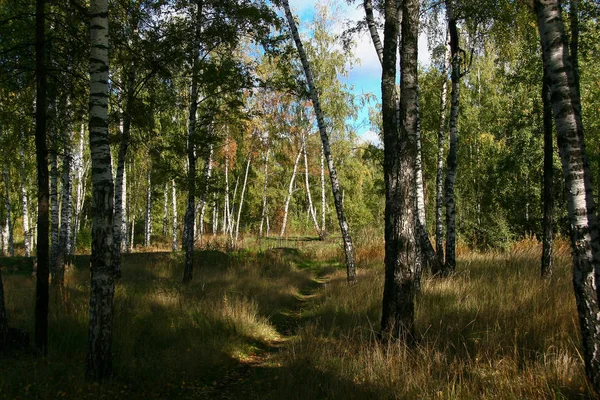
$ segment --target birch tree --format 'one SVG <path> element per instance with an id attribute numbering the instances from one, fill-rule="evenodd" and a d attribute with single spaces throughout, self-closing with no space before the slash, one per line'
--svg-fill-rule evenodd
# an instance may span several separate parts
<path id="1" fill-rule="evenodd" d="M 566 188 L 573 262 L 573 282 L 581 333 L 586 374 L 596 393 L 600 393 L 600 322 L 598 318 L 600 311 L 598 296 L 599 287 L 597 283 L 600 278 L 600 245 L 592 183 L 592 178 L 585 146 L 579 91 L 577 87 L 577 78 L 570 54 L 561 13 L 560 3 L 556 0 L 534 0 L 534 5 L 542 46 L 543 65 L 547 72 L 554 120 L 557 132 L 558 144 Z"/>
<path id="2" fill-rule="evenodd" d="M 346 259 L 347 279 L 351 283 L 356 281 L 356 268 L 354 258 L 354 251 L 349 226 L 347 222 L 342 203 L 342 197 L 336 169 L 331 151 L 327 129 L 319 100 L 319 95 L 315 86 L 312 70 L 305 51 L 293 16 L 290 9 L 288 0 L 281 0 L 285 13 L 303 68 L 306 78 L 314 111 L 316 116 L 324 152 L 327 161 L 334 200 L 335 205 L 343 241 Z"/>
<path id="3" fill-rule="evenodd" d="M 30 258 L 31 254 L 31 234 L 29 226 L 29 220 L 28 203 L 26 185 L 27 180 L 25 160 L 25 139 L 24 132 L 25 131 L 21 130 L 20 159 L 21 194 L 22 210 L 23 222 L 24 244 L 25 256 Z"/>
<path id="4" fill-rule="evenodd" d="M 445 0 L 450 39 L 451 57 L 451 76 L 452 86 L 450 120 L 450 133 L 449 150 L 447 158 L 447 172 L 445 182 L 446 226 L 446 247 L 445 264 L 443 274 L 450 274 L 454 272 L 456 267 L 456 211 L 454 190 L 457 171 L 458 157 L 458 126 L 459 96 L 461 73 L 461 51 L 459 45 L 459 37 L 457 25 L 457 21 L 455 16 L 453 0 Z"/>
<path id="5" fill-rule="evenodd" d="M 14 257 L 14 246 L 13 225 L 11 217 L 11 207 L 9 185 L 9 170 L 6 165 L 3 172 L 5 191 L 5 202 L 6 224 L 5 222 L 8 247 L 8 251 L 11 257 Z"/>
<path id="6" fill-rule="evenodd" d="M 104 380 L 112 375 L 112 331 L 114 287 L 113 242 L 113 210 L 114 192 L 111 165 L 111 156 L 108 135 L 108 48 L 109 44 L 108 27 L 108 0 L 91 0 L 90 5 L 90 37 L 91 41 L 90 62 L 90 91 L 89 124 L 90 146 L 92 165 L 92 234 L 91 277 L 88 348 L 86 371 L 87 377 L 94 380 Z"/>
<path id="7" fill-rule="evenodd" d="M 417 149 L 416 142 L 418 123 L 418 113 L 417 48 L 419 3 L 415 0 L 407 0 L 402 3 L 401 58 L 400 125 L 397 120 L 396 93 L 396 62 L 400 20 L 397 2 L 393 0 L 386 0 L 384 6 L 385 16 L 382 73 L 382 103 L 384 138 L 384 170 L 386 199 L 385 216 L 385 274 L 381 328 L 385 338 L 400 339 L 410 343 L 414 340 L 414 304 L 415 228 L 414 201 L 412 196 L 415 176 L 414 172 Z"/>

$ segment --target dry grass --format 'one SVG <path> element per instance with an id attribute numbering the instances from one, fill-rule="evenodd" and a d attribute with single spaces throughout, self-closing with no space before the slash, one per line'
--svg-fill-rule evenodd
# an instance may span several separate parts
<path id="1" fill-rule="evenodd" d="M 533 239 L 517 244 L 508 252 L 493 252 L 463 256 L 459 261 L 457 274 L 449 279 L 426 278 L 423 283 L 423 293 L 418 297 L 416 313 L 417 347 L 408 349 L 403 344 L 383 345 L 376 340 L 375 332 L 379 323 L 383 276 L 381 267 L 362 270 L 359 283 L 352 287 L 346 286 L 343 272 L 334 273 L 318 299 L 302 314 L 306 322 L 290 349 L 279 356 L 286 361 L 289 373 L 270 398 L 281 398 L 288 392 L 287 398 L 455 398 L 459 399 L 586 398 L 594 398 L 587 384 L 579 352 L 578 324 L 572 290 L 568 245 L 560 242 L 556 245 L 555 274 L 551 281 L 542 281 L 539 277 L 539 245 Z M 360 249 L 356 254 L 375 253 L 375 249 Z"/>
<path id="2" fill-rule="evenodd" d="M 461 254 L 456 275 L 447 279 L 425 278 L 416 308 L 417 346 L 408 349 L 401 344 L 383 345 L 377 341 L 383 282 L 381 237 L 376 231 L 355 235 L 356 257 L 359 264 L 359 282 L 349 287 L 340 264 L 342 250 L 335 239 L 324 243 L 303 238 L 266 241 L 248 237 L 241 242 L 248 250 L 224 253 L 228 245 L 224 237 L 206 242 L 207 249 L 198 254 L 198 265 L 192 286 L 181 287 L 182 256 L 162 253 L 125 255 L 122 283 L 118 285 L 115 300 L 115 379 L 102 386 L 93 386 L 83 380 L 87 325 L 88 274 L 84 256 L 68 275 L 70 307 L 66 310 L 53 301 L 49 358 L 40 361 L 28 354 L 3 359 L 0 365 L 0 398 L 45 398 L 58 397 L 189 398 L 330 399 L 381 399 L 396 398 L 453 399 L 594 398 L 587 384 L 579 352 L 578 324 L 572 291 L 569 246 L 560 240 L 555 247 L 555 272 L 551 281 L 539 279 L 540 245 L 532 238 L 515 244 L 509 251 Z M 16 273 L 4 275 L 9 315 L 12 324 L 32 332 L 34 282 L 29 276 Z M 285 244 L 301 248 L 264 249 Z M 244 374 L 234 371 L 245 364 Z"/>

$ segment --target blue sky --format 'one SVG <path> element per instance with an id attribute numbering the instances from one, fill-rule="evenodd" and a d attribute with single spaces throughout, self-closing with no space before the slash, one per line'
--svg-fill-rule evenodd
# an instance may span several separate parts
<path id="1" fill-rule="evenodd" d="M 381 68 L 369 34 L 365 32 L 356 38 L 356 45 L 354 49 L 354 55 L 360 60 L 360 64 L 354 65 L 346 82 L 354 87 L 354 93 L 358 95 L 369 92 L 375 95 L 379 102 L 381 95 L 380 83 L 381 79 Z M 304 32 L 314 16 L 316 4 L 323 4 L 339 8 L 341 14 L 346 21 L 358 21 L 364 17 L 364 11 L 362 7 L 362 1 L 357 1 L 355 5 L 348 6 L 345 1 L 321 0 L 290 0 L 290 5 L 293 13 L 300 18 L 300 30 Z M 368 124 L 368 104 L 360 110 L 356 125 L 359 135 L 366 141 L 378 142 L 377 135 L 372 132 Z M 426 37 L 422 34 L 419 39 L 419 62 L 424 65 L 428 65 L 430 60 Z M 336 27 L 337 33 L 341 33 L 344 28 L 343 23 Z"/>

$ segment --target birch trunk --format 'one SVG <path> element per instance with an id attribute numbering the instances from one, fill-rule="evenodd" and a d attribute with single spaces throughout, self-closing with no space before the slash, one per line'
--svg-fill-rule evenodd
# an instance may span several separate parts
<path id="1" fill-rule="evenodd" d="M 305 176 L 305 184 L 309 206 L 309 212 L 314 225 L 316 231 L 319 237 L 319 240 L 324 240 L 324 236 L 321 230 L 317 221 L 316 216 L 315 210 L 313 206 L 312 198 L 310 189 L 309 178 L 308 161 L 306 147 L 306 135 L 303 139 L 302 145 L 304 162 Z"/>
<path id="2" fill-rule="evenodd" d="M 426 220 L 425 187 L 423 180 L 422 165 L 422 146 L 420 124 L 419 118 L 417 119 L 416 136 L 415 176 L 415 189 L 416 193 L 415 197 L 416 209 L 416 224 L 418 248 L 418 256 L 416 266 L 416 273 L 415 277 L 417 288 L 420 291 L 420 285 L 422 270 L 429 265 L 433 271 L 442 269 L 442 264 L 437 265 L 439 262 L 435 250 L 432 245 L 428 233 Z M 418 107 L 419 107 L 418 98 L 417 99 L 417 116 L 419 112 Z"/>
<path id="3" fill-rule="evenodd" d="M 451 62 L 452 74 L 451 72 L 452 87 L 450 121 L 450 145 L 447 160 L 447 173 L 445 183 L 446 223 L 446 251 L 445 264 L 443 274 L 446 275 L 453 273 L 456 267 L 456 224 L 454 187 L 457 173 L 458 155 L 458 132 L 457 127 L 459 106 L 460 70 L 460 58 L 459 39 L 456 20 L 454 14 L 452 0 L 446 0 L 446 6 L 449 30 L 450 34 Z"/>
<path id="4" fill-rule="evenodd" d="M 70 124 L 65 135 L 63 162 L 62 180 L 61 191 L 62 189 L 61 200 L 62 200 L 61 211 L 59 238 L 57 253 L 57 260 L 56 273 L 52 283 L 62 287 L 64 284 L 64 277 L 66 258 L 70 253 L 68 246 L 70 242 L 72 202 L 71 203 L 72 180 L 72 155 L 71 151 L 72 143 L 72 134 Z"/>
<path id="5" fill-rule="evenodd" d="M 326 202 L 325 179 L 325 170 L 324 166 L 325 162 L 324 152 L 321 148 L 321 163 L 320 167 L 321 191 L 321 232 L 324 238 L 326 235 Z"/>
<path id="6" fill-rule="evenodd" d="M 151 169 L 149 166 L 147 173 L 146 201 L 145 216 L 144 244 L 145 247 L 149 247 L 151 244 L 151 223 L 152 225 L 151 216 L 152 199 L 151 184 Z"/>
<path id="7" fill-rule="evenodd" d="M 169 187 L 168 182 L 165 182 L 164 190 L 163 203 L 163 221 L 162 236 L 165 237 L 167 236 L 168 226 L 168 211 L 169 195 L 168 191 Z"/>
<path id="8" fill-rule="evenodd" d="M 178 231 L 177 210 L 177 204 L 176 189 L 174 180 L 171 180 L 172 202 L 172 251 L 174 252 L 178 250 Z"/>
<path id="9" fill-rule="evenodd" d="M 51 239 L 50 258 L 50 266 L 53 280 L 57 272 L 58 264 L 59 228 L 59 210 L 58 187 L 58 155 L 57 132 L 51 132 L 50 142 L 52 148 L 49 154 L 50 158 L 50 196 L 51 216 L 50 235 Z"/>
<path id="10" fill-rule="evenodd" d="M 600 393 L 600 329 L 598 295 L 599 288 L 597 283 L 600 278 L 600 247 L 592 184 L 592 177 L 586 152 L 584 139 L 580 100 L 574 68 L 569 53 L 559 0 L 536 0 L 534 4 L 542 45 L 543 62 L 548 74 L 554 121 L 557 132 L 557 139 L 566 188 L 573 261 L 573 282 L 583 345 L 583 358 L 587 376 L 597 394 Z"/>
<path id="11" fill-rule="evenodd" d="M 11 216 L 11 207 L 9 193 L 9 172 L 8 167 L 5 166 L 4 170 L 5 192 L 5 199 L 6 221 L 6 228 L 8 239 L 8 251 L 11 257 L 14 257 L 15 253 L 14 252 L 14 245 L 13 228 Z"/>
<path id="12" fill-rule="evenodd" d="M 74 160 L 74 170 L 76 171 L 77 183 L 75 193 L 76 196 L 75 201 L 75 205 L 73 227 L 73 231 L 70 248 L 71 250 L 71 254 L 74 254 L 77 242 L 77 237 L 80 229 L 81 219 L 81 215 L 85 191 L 83 190 L 84 184 L 83 180 L 85 175 L 84 170 L 83 151 L 85 136 L 85 126 L 82 122 L 80 134 L 78 150 Z"/>
<path id="13" fill-rule="evenodd" d="M 213 192 L 213 212 L 212 216 L 213 216 L 212 227 L 212 231 L 213 237 L 217 235 L 219 219 L 218 211 L 217 194 L 216 192 Z"/>
<path id="14" fill-rule="evenodd" d="M 225 152 L 225 191 L 224 208 L 223 221 L 222 232 L 224 235 L 227 231 L 229 216 L 229 170 L 229 144 L 228 129 L 226 129 Z"/>
<path id="15" fill-rule="evenodd" d="M 259 228 L 259 237 L 262 237 L 263 230 L 263 226 L 267 212 L 267 199 L 268 177 L 268 166 L 270 151 L 268 148 L 265 156 L 264 173 L 263 193 L 262 196 L 262 205 L 261 220 Z"/>
<path id="16" fill-rule="evenodd" d="M 200 245 L 202 242 L 202 236 L 204 232 L 204 218 L 206 210 L 206 205 L 207 203 L 206 199 L 208 192 L 210 179 L 212 175 L 212 169 L 213 147 L 212 143 L 209 147 L 209 151 L 206 158 L 203 173 L 203 181 L 205 182 L 205 186 L 201 192 L 196 212 L 200 211 L 199 212 L 199 237 Z"/>
<path id="17" fill-rule="evenodd" d="M 547 70 L 545 67 L 543 73 L 542 91 L 543 113 L 544 147 L 543 194 L 543 219 L 542 223 L 543 239 L 541 267 L 541 277 L 550 277 L 552 274 L 553 232 L 554 227 L 553 214 L 554 203 L 553 188 L 553 154 L 552 115 L 552 106 L 550 96 L 550 83 Z"/>
<path id="18" fill-rule="evenodd" d="M 135 85 L 135 66 L 132 61 L 126 73 L 127 84 L 125 98 L 125 111 L 122 117 L 121 138 L 118 155 L 115 182 L 115 208 L 113 224 L 113 240 L 114 262 L 115 276 L 120 279 L 121 273 L 121 252 L 125 249 L 126 237 L 126 221 L 124 217 L 126 204 L 126 161 L 128 148 L 130 140 L 131 121 L 132 117 Z M 131 23 L 132 28 L 129 35 L 134 35 L 137 23 Z M 132 45 L 130 40 L 129 45 Z"/>
<path id="19" fill-rule="evenodd" d="M 184 219 L 185 229 L 188 233 L 184 236 L 185 262 L 183 280 L 184 285 L 192 280 L 193 272 L 194 230 L 195 213 L 196 171 L 196 155 L 195 144 L 196 134 L 195 130 L 199 91 L 198 90 L 198 77 L 200 65 L 200 38 L 202 22 L 202 0 L 197 0 L 195 28 L 192 46 L 192 74 L 190 94 L 187 149 L 188 163 L 188 196 L 186 213 Z"/>
<path id="20" fill-rule="evenodd" d="M 36 0 L 36 43 L 35 47 L 36 59 L 36 85 L 35 136 L 37 175 L 37 213 L 38 217 L 37 224 L 37 241 L 36 252 L 37 260 L 35 306 L 35 347 L 45 355 L 47 351 L 48 333 L 49 286 L 49 182 L 48 163 L 48 153 L 46 139 L 47 117 L 46 61 L 45 24 L 45 0 Z"/>
<path id="21" fill-rule="evenodd" d="M 384 47 L 382 73 L 382 103 L 384 135 L 384 168 L 386 191 L 385 226 L 385 277 L 381 328 L 386 339 L 402 339 L 410 344 L 414 339 L 414 302 L 415 290 L 414 283 L 415 273 L 414 269 L 416 244 L 416 224 L 414 191 L 415 185 L 415 160 L 417 156 L 418 102 L 417 58 L 418 19 L 419 3 L 415 0 L 406 0 L 402 3 L 401 62 L 400 115 L 401 121 L 397 121 L 396 68 L 396 52 L 399 33 L 399 11 L 395 0 L 386 0 L 385 7 Z"/>
<path id="22" fill-rule="evenodd" d="M 21 186 L 21 194 L 22 208 L 23 220 L 24 242 L 25 257 L 31 257 L 31 234 L 29 226 L 29 217 L 27 195 L 26 186 L 27 178 L 26 174 L 25 157 L 25 139 L 24 132 L 22 129 L 21 133 L 20 156 L 20 164 Z"/>
<path id="23" fill-rule="evenodd" d="M 354 258 L 354 253 L 350 230 L 345 215 L 341 199 L 341 192 L 336 170 L 331 152 L 325 121 L 321 108 L 318 94 L 314 83 L 312 71 L 309 62 L 299 35 L 297 27 L 289 6 L 288 0 L 283 0 L 282 3 L 284 7 L 287 20 L 291 30 L 300 57 L 307 81 L 319 129 L 324 152 L 328 165 L 334 201 L 344 245 L 346 259 L 347 275 L 348 282 L 356 282 L 356 268 Z"/>
<path id="24" fill-rule="evenodd" d="M 108 130 L 108 4 L 107 0 L 92 0 L 90 4 L 90 34 L 91 40 L 90 63 L 90 111 L 89 118 L 90 146 L 92 165 L 92 238 L 90 303 L 89 314 L 90 322 L 86 373 L 89 378 L 96 380 L 102 380 L 110 377 L 112 370 L 112 329 L 114 286 L 113 246 L 113 209 L 114 193 Z"/>
<path id="25" fill-rule="evenodd" d="M 285 232 L 286 228 L 288 215 L 289 205 L 292 195 L 294 182 L 297 171 L 297 167 L 302 153 L 302 146 L 300 149 L 295 160 L 294 166 L 288 187 L 288 193 L 284 205 L 284 212 L 281 230 L 280 237 L 284 237 Z"/>
<path id="26" fill-rule="evenodd" d="M 242 189 L 238 210 L 235 233 L 235 242 L 237 243 L 239 235 L 239 231 L 240 219 L 243 206 L 244 197 L 246 189 L 247 183 L 248 174 L 252 157 L 252 147 L 248 156 Z"/>
<path id="27" fill-rule="evenodd" d="M 234 220 L 233 220 L 235 213 L 235 200 L 237 196 L 238 186 L 239 186 L 240 174 L 238 174 L 236 178 L 236 183 L 234 189 L 230 210 L 228 212 L 229 217 L 228 226 L 227 232 L 231 240 L 233 233 L 233 226 Z"/>
<path id="28" fill-rule="evenodd" d="M 444 178 L 443 174 L 444 164 L 444 145 L 446 130 L 446 108 L 448 84 L 447 72 L 450 67 L 450 47 L 448 41 L 448 34 L 447 32 L 444 62 L 442 72 L 442 84 L 440 102 L 440 124 L 438 134 L 437 168 L 436 179 L 436 227 L 435 234 L 437 259 L 440 266 L 444 266 L 443 229 L 443 202 L 444 192 L 443 188 Z M 432 273 L 437 274 L 443 271 L 432 269 Z"/>

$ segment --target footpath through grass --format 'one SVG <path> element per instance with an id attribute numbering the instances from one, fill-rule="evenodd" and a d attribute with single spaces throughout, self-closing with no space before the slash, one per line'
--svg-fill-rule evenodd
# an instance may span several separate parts
<path id="1" fill-rule="evenodd" d="M 193 283 L 187 287 L 180 286 L 183 264 L 182 255 L 156 252 L 124 255 L 122 280 L 117 286 L 115 299 L 114 360 L 115 377 L 104 385 L 93 385 L 83 379 L 87 335 L 88 259 L 82 255 L 67 276 L 69 300 L 65 306 L 52 299 L 50 354 L 44 361 L 24 352 L 0 358 L 0 398 L 60 398 L 339 399 L 453 399 L 594 398 L 587 384 L 579 351 L 578 323 L 572 291 L 569 249 L 557 243 L 553 280 L 543 282 L 539 277 L 539 245 L 533 241 L 522 242 L 506 252 L 460 254 L 457 275 L 447 279 L 425 278 L 416 309 L 417 347 L 408 349 L 401 344 L 384 346 L 377 341 L 383 280 L 381 240 L 376 235 L 356 239 L 360 281 L 355 285 L 346 285 L 340 245 L 333 239 L 323 243 L 302 238 L 281 242 L 247 242 L 244 250 L 226 252 L 209 243 L 209 249 L 197 253 Z M 34 281 L 19 261 L 1 259 L 10 324 L 33 333 Z"/>

